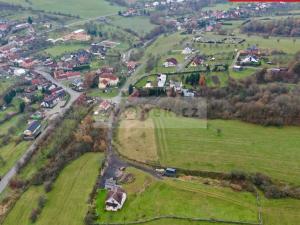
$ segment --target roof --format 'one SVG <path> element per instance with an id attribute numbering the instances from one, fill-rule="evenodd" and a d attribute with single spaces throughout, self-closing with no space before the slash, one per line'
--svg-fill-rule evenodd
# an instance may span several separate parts
<path id="1" fill-rule="evenodd" d="M 116 189 L 116 190 L 109 191 L 107 195 L 106 200 L 107 201 L 111 198 L 112 198 L 117 202 L 120 204 L 122 203 L 122 200 L 124 192 L 120 189 Z"/>
<path id="2" fill-rule="evenodd" d="M 174 58 L 169 58 L 165 60 L 167 61 L 166 62 L 172 63 L 176 65 L 177 63 L 178 65 L 178 61 Z"/>
<path id="3" fill-rule="evenodd" d="M 40 123 L 37 121 L 35 120 L 31 122 L 28 127 L 27 130 L 33 132 L 40 126 Z"/>
<path id="4" fill-rule="evenodd" d="M 118 80 L 118 77 L 110 73 L 103 73 L 100 75 L 100 79 L 107 79 L 114 80 Z"/>

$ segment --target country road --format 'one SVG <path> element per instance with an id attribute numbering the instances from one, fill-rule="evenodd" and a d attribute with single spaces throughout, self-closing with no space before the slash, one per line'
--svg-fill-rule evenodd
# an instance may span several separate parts
<path id="1" fill-rule="evenodd" d="M 26 158 L 31 156 L 34 152 L 38 146 L 39 142 L 49 135 L 49 133 L 52 129 L 54 125 L 50 123 L 50 125 L 44 130 L 40 136 L 36 138 L 36 139 L 25 152 L 9 171 L 3 176 L 0 182 L 0 193 L 2 193 L 5 189 L 9 183 L 12 178 L 16 175 L 17 171 L 19 165 L 23 165 Z M 58 82 L 54 79 L 53 79 L 51 75 L 43 70 L 43 68 L 38 68 L 38 69 L 34 71 L 36 72 L 43 76 L 44 78 L 61 87 L 67 92 L 70 94 L 70 99 L 68 103 L 65 107 L 61 108 L 60 107 L 58 108 L 59 112 L 58 111 L 58 116 L 63 116 L 72 105 L 77 99 L 80 95 L 80 93 L 78 93 Z"/>

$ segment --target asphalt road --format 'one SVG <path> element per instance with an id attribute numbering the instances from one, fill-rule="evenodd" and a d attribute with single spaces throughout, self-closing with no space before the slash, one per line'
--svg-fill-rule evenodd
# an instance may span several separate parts
<path id="1" fill-rule="evenodd" d="M 18 165 L 22 165 L 27 157 L 29 157 L 33 154 L 37 147 L 39 142 L 40 141 L 45 137 L 49 135 L 49 133 L 53 127 L 52 123 L 48 123 L 51 124 L 44 130 L 40 136 L 36 138 L 32 144 L 25 152 L 21 157 L 14 165 L 2 178 L 0 182 L 0 193 L 2 193 L 9 183 L 12 178 L 16 175 L 17 171 Z M 58 82 L 54 79 L 53 79 L 51 75 L 43 70 L 43 68 L 39 68 L 34 71 L 46 78 L 48 80 L 62 88 L 70 94 L 70 99 L 68 103 L 65 107 L 62 108 L 58 107 L 58 113 L 57 111 L 58 116 L 63 116 L 76 100 L 80 95 L 80 93 L 78 93 Z"/>

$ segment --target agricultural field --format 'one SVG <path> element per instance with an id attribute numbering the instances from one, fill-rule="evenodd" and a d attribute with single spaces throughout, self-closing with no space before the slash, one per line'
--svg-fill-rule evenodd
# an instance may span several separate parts
<path id="1" fill-rule="evenodd" d="M 142 16 L 136 17 L 123 17 L 119 16 L 117 17 L 113 17 L 112 20 L 112 24 L 116 26 L 118 26 L 124 29 L 130 29 L 136 32 L 142 37 L 148 33 L 156 27 L 156 25 L 150 23 L 149 17 L 140 17 Z"/>
<path id="2" fill-rule="evenodd" d="M 85 49 L 88 48 L 89 45 L 88 44 L 78 43 L 74 42 L 76 43 L 71 43 L 59 44 L 46 49 L 45 52 L 53 57 L 57 57 L 63 55 L 63 54 L 73 52 L 81 49 Z"/>
<path id="3" fill-rule="evenodd" d="M 23 194 L 5 220 L 3 224 L 6 225 L 23 225 L 30 224 L 29 217 L 32 210 L 37 207 L 39 196 L 45 196 L 47 200 L 45 205 L 35 224 L 40 225 L 47 225 L 51 224 L 62 225 L 70 224 L 75 225 L 82 225 L 84 224 L 83 220 L 88 208 L 87 201 L 89 195 L 95 183 L 103 157 L 103 155 L 99 153 L 87 153 L 70 164 L 65 168 L 63 170 L 55 182 L 52 191 L 46 194 L 41 186 L 32 186 Z"/>
<path id="4" fill-rule="evenodd" d="M 99 216 L 99 222 L 123 222 L 147 219 L 156 216 L 173 215 L 202 218 L 215 218 L 227 220 L 257 221 L 257 210 L 255 197 L 249 193 L 236 193 L 228 189 L 222 189 L 219 187 L 210 187 L 205 185 L 198 181 L 189 181 L 182 179 L 168 179 L 158 180 L 136 169 L 131 168 L 127 168 L 127 171 L 135 176 L 135 180 L 133 183 L 122 185 L 128 194 L 128 198 L 122 210 L 116 213 L 108 212 L 104 211 L 104 201 L 106 193 L 103 189 L 99 191 L 97 199 L 97 213 Z M 190 224 L 190 221 L 183 221 L 183 224 Z M 152 224 L 160 224 L 161 221 L 157 222 Z M 175 224 L 175 220 L 173 223 L 164 223 L 167 224 Z M 206 224 L 204 223 L 194 223 L 197 224 Z M 188 204 L 185 203 L 188 199 Z"/>
<path id="5" fill-rule="evenodd" d="M 81 0 L 66 0 L 62 1 L 56 0 L 50 2 L 46 0 L 31 0 L 29 5 L 25 0 L 4 0 L 4 2 L 12 3 L 21 5 L 35 9 L 43 10 L 51 12 L 58 12 L 75 15 L 76 16 L 78 15 L 83 18 L 93 18 L 101 16 L 112 15 L 117 14 L 119 10 L 122 10 L 122 7 L 115 5 L 110 4 L 108 1 L 102 0 L 87 0 L 83 5 Z"/>
<path id="6" fill-rule="evenodd" d="M 285 127 L 281 128 L 273 127 L 267 127 L 231 120 L 208 120 L 206 129 L 204 125 L 205 121 L 189 118 L 177 117 L 170 113 L 154 110 L 147 119 L 153 122 L 155 126 L 156 143 L 157 153 L 159 157 L 159 163 L 164 166 L 168 166 L 196 170 L 227 172 L 234 170 L 239 170 L 249 172 L 261 172 L 275 179 L 282 180 L 299 186 L 300 182 L 299 176 L 300 172 L 298 162 L 300 157 L 299 152 L 300 141 L 298 137 L 300 134 L 300 129 L 296 127 Z M 122 148 L 118 149 L 122 155 L 125 151 L 128 157 L 137 160 L 141 160 L 136 152 L 125 149 L 126 145 L 120 140 L 119 141 Z M 147 138 L 148 131 L 142 136 L 139 134 L 144 133 L 140 127 L 140 133 L 130 137 L 135 140 Z M 153 161 L 153 157 L 145 159 L 145 154 L 142 160 Z M 123 135 L 124 129 L 118 129 L 119 135 Z M 148 149 L 150 146 L 145 145 L 142 149 Z M 127 148 L 132 148 L 132 146 L 127 146 Z"/>

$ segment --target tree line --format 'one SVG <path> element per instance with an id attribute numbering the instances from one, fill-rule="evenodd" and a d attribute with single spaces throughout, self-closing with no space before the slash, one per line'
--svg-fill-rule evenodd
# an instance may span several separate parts
<path id="1" fill-rule="evenodd" d="M 298 18 L 288 17 L 288 18 L 277 20 L 253 20 L 246 24 L 242 27 L 242 31 L 246 33 L 261 33 L 274 36 L 290 36 L 295 37 L 300 36 L 300 18 Z"/>

